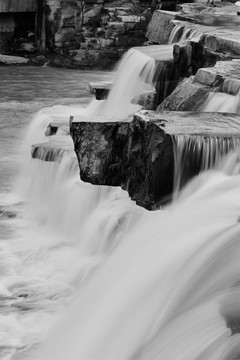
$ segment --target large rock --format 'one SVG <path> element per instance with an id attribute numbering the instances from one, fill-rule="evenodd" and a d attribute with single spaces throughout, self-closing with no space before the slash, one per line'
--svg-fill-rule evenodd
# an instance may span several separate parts
<path id="1" fill-rule="evenodd" d="M 27 64 L 29 61 L 30 60 L 23 57 L 16 56 L 12 56 L 0 54 L 0 65 L 18 65 Z"/>
<path id="2" fill-rule="evenodd" d="M 210 92 L 223 92 L 230 95 L 237 95 L 240 90 L 240 60 L 237 59 L 229 61 L 220 61 L 213 67 L 199 69 L 194 77 L 183 81 L 176 88 L 158 107 L 158 111 L 199 111 L 201 108 L 207 97 Z"/>
<path id="3" fill-rule="evenodd" d="M 229 61 L 221 61 L 217 62 L 215 66 L 211 68 L 205 68 L 199 69 L 194 78 L 194 82 L 206 85 L 215 88 L 214 92 L 217 86 L 219 91 L 227 93 L 231 95 L 238 95 L 240 88 L 240 60 L 236 59 Z"/>
<path id="4" fill-rule="evenodd" d="M 192 78 L 184 81 L 160 104 L 157 109 L 158 112 L 167 111 L 197 111 L 207 98 L 211 90 L 206 86 L 199 84 L 193 83 Z"/>
<path id="5" fill-rule="evenodd" d="M 119 186 L 128 191 L 130 197 L 140 205 L 152 209 L 166 201 L 172 193 L 173 187 L 174 163 L 174 137 L 181 135 L 193 136 L 196 142 L 199 135 L 204 140 L 210 137 L 219 138 L 240 137 L 240 116 L 231 114 L 178 112 L 159 113 L 148 111 L 143 111 L 135 115 L 132 122 L 72 122 L 70 129 L 80 169 L 81 180 L 95 184 L 102 185 Z M 199 171 L 195 166 L 192 173 Z"/>
<path id="6" fill-rule="evenodd" d="M 162 44 L 167 44 L 170 36 L 171 32 L 175 26 L 172 20 L 176 19 L 176 13 L 167 11 L 158 10 L 156 11 L 155 11 L 148 26 L 146 36 L 150 41 L 155 43 Z"/>
<path id="7" fill-rule="evenodd" d="M 165 134 L 162 128 L 156 124 L 149 123 L 137 118 L 131 123 L 123 122 L 111 122 L 107 123 L 89 122 L 72 123 L 71 127 L 71 131 L 80 168 L 80 175 L 82 180 L 94 184 L 102 185 L 119 186 L 128 191 L 130 196 L 134 200 L 140 205 L 150 209 L 154 208 L 156 202 L 161 200 L 172 191 L 173 166 L 173 156 L 172 141 L 170 136 Z"/>
<path id="8" fill-rule="evenodd" d="M 213 28 L 211 31 L 205 31 L 207 27 L 201 27 L 200 25 L 199 29 L 203 28 L 203 34 L 196 39 L 192 39 L 184 44 L 175 44 L 173 54 L 175 63 L 178 68 L 181 75 L 184 76 L 189 76 L 196 73 L 199 68 L 204 67 L 214 66 L 217 61 L 233 59 L 240 56 L 240 34 L 239 25 L 234 31 L 230 31 L 227 29 L 218 30 Z"/>

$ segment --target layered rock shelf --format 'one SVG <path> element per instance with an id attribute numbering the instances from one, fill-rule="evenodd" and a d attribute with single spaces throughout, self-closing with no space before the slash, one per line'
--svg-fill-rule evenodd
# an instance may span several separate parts
<path id="1" fill-rule="evenodd" d="M 232 114 L 180 112 L 167 112 L 161 114 L 149 111 L 142 111 L 135 115 L 132 122 L 71 122 L 71 132 L 80 169 L 81 180 L 94 184 L 101 185 L 120 186 L 129 193 L 130 197 L 140 205 L 150 209 L 165 203 L 173 193 L 174 169 L 174 138 L 180 135 L 195 136 L 201 136 L 205 138 L 230 138 L 235 137 L 240 139 L 240 116 Z"/>
<path id="2" fill-rule="evenodd" d="M 80 168 L 80 176 L 83 181 L 98 185 L 121 186 L 137 204 L 151 210 L 168 202 L 175 190 L 174 175 L 177 170 L 176 163 L 188 173 L 180 184 L 184 184 L 186 180 L 202 170 L 214 165 L 214 161 L 240 144 L 240 103 L 239 99 L 240 83 L 240 32 L 239 28 L 240 18 L 236 15 L 219 17 L 208 13 L 215 13 L 215 7 L 195 4 L 183 4 L 179 13 L 159 10 L 154 13 L 147 32 L 148 42 L 151 46 L 142 46 L 135 49 L 153 58 L 155 62 L 155 74 L 153 80 L 154 89 L 134 97 L 132 103 L 142 104 L 146 109 L 134 114 L 132 121 L 91 121 L 87 119 L 79 119 L 73 112 L 69 128 L 68 119 L 55 119 L 53 115 L 45 134 L 51 138 L 50 142 L 33 146 L 31 157 L 46 161 L 59 161 L 66 152 Z M 131 9 L 109 6 L 106 10 L 107 21 L 104 30 L 116 30 L 132 22 L 132 30 L 137 30 L 138 22 L 142 20 L 141 15 L 134 16 Z M 106 99 L 111 88 L 111 83 L 91 83 L 88 90 L 98 99 Z M 213 96 L 219 96 L 220 107 L 209 110 L 206 105 Z M 167 44 L 171 35 L 171 41 L 182 39 L 187 41 L 171 45 Z M 226 110 L 222 110 L 222 104 L 229 102 L 235 106 Z M 91 13 L 86 21 L 85 32 L 91 24 Z M 184 148 L 184 156 L 187 160 L 185 165 L 180 150 Z M 88 52 L 91 40 L 84 50 Z M 93 33 L 86 33 L 90 40 Z M 63 134 L 63 140 L 60 140 L 59 134 Z M 94 15 L 96 21 L 100 13 Z M 147 109 L 157 109 L 155 112 Z M 74 144 L 74 151 L 72 145 L 72 139 Z M 103 14 L 101 9 L 101 19 Z"/>
<path id="3" fill-rule="evenodd" d="M 177 88 L 159 105 L 158 110 L 159 112 L 164 111 L 200 111 L 208 96 L 212 92 L 221 92 L 232 95 L 238 95 L 240 88 L 240 60 L 236 59 L 229 61 L 220 61 L 213 67 L 199 69 L 194 77 L 186 80 L 179 84 Z"/>

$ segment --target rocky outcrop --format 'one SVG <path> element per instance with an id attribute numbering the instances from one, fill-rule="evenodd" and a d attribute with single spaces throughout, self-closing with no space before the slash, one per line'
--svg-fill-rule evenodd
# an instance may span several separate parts
<path id="1" fill-rule="evenodd" d="M 177 88 L 158 106 L 157 111 L 161 112 L 164 111 L 197 111 L 200 107 L 205 101 L 209 94 L 211 90 L 206 86 L 199 84 L 195 84 L 191 79 L 187 79 L 177 86 Z"/>
<path id="2" fill-rule="evenodd" d="M 17 56 L 11 56 L 0 54 L 0 65 L 20 65 L 27 64 L 29 63 L 29 59 L 23 57 Z"/>
<path id="3" fill-rule="evenodd" d="M 146 41 L 145 33 L 147 25 L 151 16 L 150 1 L 142 2 L 135 0 L 131 2 L 123 1 L 89 1 L 85 2 L 85 8 L 83 16 L 83 25 L 79 47 L 73 57 L 71 62 L 87 67 L 91 66 L 105 68 L 115 64 L 125 51 L 131 47 L 141 45 Z"/>
<path id="4" fill-rule="evenodd" d="M 199 111 L 204 103 L 210 92 L 223 92 L 232 95 L 237 95 L 240 89 L 240 60 L 235 59 L 230 61 L 220 61 L 213 67 L 199 69 L 194 77 L 183 81 L 177 87 L 158 107 L 157 111 Z"/>
<path id="5" fill-rule="evenodd" d="M 75 49 L 78 45 L 80 41 L 79 37 L 81 33 L 83 21 L 84 4 L 84 0 L 73 0 L 69 1 L 55 0 L 47 0 L 47 13 L 48 17 L 47 28 L 48 33 L 47 36 L 47 47 L 51 49 L 55 48 L 55 47 L 63 49 Z"/>
<path id="6" fill-rule="evenodd" d="M 133 122 L 90 123 L 86 122 L 78 123 L 72 123 L 71 127 L 71 131 L 80 168 L 80 175 L 82 180 L 93 184 L 104 185 L 119 186 L 128 191 L 130 196 L 140 205 L 150 209 L 154 207 L 156 202 L 172 191 L 171 179 L 173 175 L 173 161 L 172 142 L 171 137 L 165 134 L 161 127 L 135 118 Z"/>
<path id="7" fill-rule="evenodd" d="M 160 44 L 167 44 L 169 40 L 170 35 L 175 25 L 172 21 L 172 20 L 176 19 L 177 15 L 177 13 L 168 11 L 156 10 L 158 11 L 155 11 L 148 26 L 146 36 L 149 40 L 150 42 Z"/>
<path id="8" fill-rule="evenodd" d="M 132 46 L 142 45 L 146 40 L 145 33 L 147 25 L 151 17 L 151 9 L 159 5 L 157 0 L 155 5 L 152 0 L 143 1 L 137 0 L 130 1 L 122 0 L 46 0 L 46 4 L 34 0 L 20 1 L 25 6 L 14 11 L 11 0 L 3 0 L 9 6 L 0 8 L 0 50 L 13 54 L 20 52 L 28 54 L 42 52 L 55 54 L 47 61 L 51 65 L 78 68 L 108 68 L 117 62 L 123 53 Z M 35 7 L 30 9 L 29 4 L 34 2 Z M 19 2 L 13 2 L 15 6 Z"/>
<path id="9" fill-rule="evenodd" d="M 234 136 L 240 138 L 240 117 L 232 114 L 227 115 L 210 113 L 175 112 L 159 113 L 148 111 L 143 111 L 135 115 L 132 122 L 72 122 L 70 131 L 74 142 L 75 151 L 79 162 L 81 180 L 95 184 L 102 185 L 119 186 L 128 191 L 130 197 L 140 205 L 148 209 L 153 209 L 166 201 L 172 193 L 173 189 L 174 161 L 174 147 L 173 138 L 179 135 L 210 137 L 214 136 L 225 138 Z"/>
<path id="10" fill-rule="evenodd" d="M 100 82 L 96 83 L 90 83 L 87 89 L 89 93 L 94 95 L 97 100 L 101 100 L 106 99 L 107 96 L 112 86 L 112 83 L 108 82 Z"/>
<path id="11" fill-rule="evenodd" d="M 204 67 L 214 66 L 217 61 L 226 60 L 232 59 L 240 57 L 240 32 L 237 28 L 235 32 L 230 32 L 227 30 L 213 30 L 210 32 L 206 32 L 201 35 L 199 39 L 193 39 L 180 44 L 175 44 L 173 54 L 175 63 L 179 70 L 182 76 L 189 76 L 196 73 L 199 68 Z"/>

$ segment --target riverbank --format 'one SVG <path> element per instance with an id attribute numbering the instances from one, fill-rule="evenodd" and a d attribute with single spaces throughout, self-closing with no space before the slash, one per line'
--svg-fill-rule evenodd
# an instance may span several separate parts
<path id="1" fill-rule="evenodd" d="M 157 10 L 151 15 L 150 9 L 141 10 L 141 15 L 137 16 L 132 15 L 133 9 L 125 8 L 108 9 L 108 19 L 106 24 L 102 27 L 95 28 L 96 24 L 91 24 L 91 30 L 88 35 L 91 36 L 80 43 L 78 48 L 72 48 L 68 46 L 57 48 L 43 52 L 29 50 L 27 49 L 12 53 L 0 54 L 0 65 L 19 65 L 46 66 L 84 70 L 111 70 L 121 57 L 129 48 L 144 45 L 159 44 L 159 45 L 168 43 L 170 34 L 176 24 L 177 23 L 193 29 L 197 28 L 201 34 L 210 33 L 215 38 L 214 31 L 217 30 L 227 34 L 237 30 L 240 24 L 240 16 L 237 16 L 237 6 L 233 3 L 221 1 L 215 1 L 214 5 L 201 2 L 181 4 L 177 5 L 177 11 L 173 11 Z"/>

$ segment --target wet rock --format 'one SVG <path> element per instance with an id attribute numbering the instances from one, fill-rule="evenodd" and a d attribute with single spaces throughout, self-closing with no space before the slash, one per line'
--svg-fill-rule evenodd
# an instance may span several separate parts
<path id="1" fill-rule="evenodd" d="M 72 123 L 71 130 L 80 167 L 80 176 L 83 181 L 104 185 L 119 186 L 128 191 L 131 197 L 139 204 L 149 209 L 153 207 L 156 200 L 171 192 L 171 181 L 169 182 L 168 176 L 172 177 L 172 163 L 169 159 L 173 157 L 170 137 L 165 135 L 159 127 L 151 126 L 146 122 L 137 119 L 131 123 L 124 122 L 98 123 L 90 123 L 86 122 L 78 123 Z"/>
<path id="2" fill-rule="evenodd" d="M 162 204 L 170 197 L 173 189 L 174 156 L 172 136 L 185 135 L 200 135 L 205 137 L 240 138 L 240 116 L 233 114 L 209 113 L 181 112 L 169 112 L 161 113 L 150 111 L 141 111 L 135 115 L 132 122 L 72 122 L 70 129 L 80 169 L 81 180 L 94 184 L 101 185 L 120 186 L 129 193 L 130 197 L 140 205 L 148 209 L 153 209 Z"/>
<path id="3" fill-rule="evenodd" d="M 63 156 L 64 153 L 71 153 L 72 151 L 72 145 L 69 141 L 67 136 L 65 142 L 63 137 L 60 141 L 52 141 L 44 143 L 32 145 L 31 154 L 32 159 L 37 159 L 48 162 L 57 162 L 61 160 Z"/>
<path id="4" fill-rule="evenodd" d="M 232 32 L 233 31 L 229 32 L 227 30 L 221 31 L 220 30 L 213 33 L 208 33 L 204 34 L 201 40 L 202 44 L 206 47 L 213 50 L 213 51 L 227 53 L 232 54 L 233 58 L 236 55 L 240 55 L 240 32 L 237 28 L 236 31 Z"/>
<path id="5" fill-rule="evenodd" d="M 22 57 L 16 56 L 12 56 L 0 54 L 0 65 L 20 65 L 27 64 L 29 61 L 29 59 Z"/>
<path id="6" fill-rule="evenodd" d="M 112 83 L 108 82 L 103 82 L 99 83 L 90 83 L 87 89 L 89 93 L 94 95 L 98 101 L 99 100 L 106 99 L 107 96 L 112 86 Z"/>
<path id="7" fill-rule="evenodd" d="M 220 61 L 213 67 L 199 69 L 196 74 L 192 79 L 187 79 L 178 85 L 176 89 L 158 106 L 158 111 L 199 111 L 202 105 L 210 92 L 224 92 L 231 95 L 237 95 L 240 90 L 240 60 L 236 59 L 229 61 Z"/>
<path id="8" fill-rule="evenodd" d="M 192 47 L 190 43 L 191 42 L 185 41 L 187 42 L 184 42 L 174 46 L 174 47 L 173 53 L 175 65 L 177 62 L 177 66 L 181 74 L 185 74 L 185 76 L 191 75 L 193 71 L 192 70 Z"/>
<path id="9" fill-rule="evenodd" d="M 157 94 L 156 90 L 152 90 L 154 91 L 149 91 L 142 94 L 134 98 L 131 102 L 135 104 L 138 104 L 147 110 L 155 110 L 157 105 Z"/>
<path id="10" fill-rule="evenodd" d="M 240 58 L 240 30 L 237 28 L 234 32 L 227 29 L 206 31 L 210 27 L 199 26 L 199 32 L 203 31 L 202 35 L 183 44 L 176 44 L 174 47 L 174 61 L 182 76 L 189 76 L 196 73 L 199 68 L 214 66 L 216 62 L 222 60 L 227 61 L 236 58 Z"/>
<path id="11" fill-rule="evenodd" d="M 146 36 L 151 42 L 161 44 L 167 44 L 170 36 L 170 34 L 175 25 L 172 21 L 172 20 L 176 18 L 176 13 L 166 11 L 158 10 L 154 12 L 154 13 L 148 26 Z"/>
<path id="12" fill-rule="evenodd" d="M 191 79 L 187 79 L 189 80 L 184 81 L 160 104 L 157 109 L 158 112 L 167 111 L 197 111 L 200 107 L 205 101 L 207 97 L 211 90 L 206 86 L 201 85 L 193 83 Z"/>
<path id="13" fill-rule="evenodd" d="M 213 68 L 209 68 L 199 69 L 194 78 L 194 81 L 203 84 L 213 87 L 218 87 L 220 91 L 233 95 L 237 95 L 240 89 L 240 60 L 235 59 L 230 61 L 224 61 L 217 62 Z"/>

